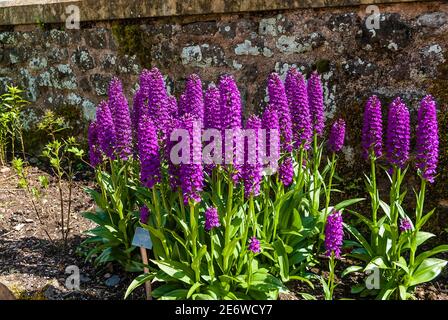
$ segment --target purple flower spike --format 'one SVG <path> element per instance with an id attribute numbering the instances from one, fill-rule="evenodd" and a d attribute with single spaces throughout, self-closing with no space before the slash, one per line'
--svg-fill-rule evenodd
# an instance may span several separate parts
<path id="1" fill-rule="evenodd" d="M 260 241 L 254 236 L 249 240 L 249 244 L 248 249 L 254 253 L 259 253 L 261 250 L 260 245 Z"/>
<path id="2" fill-rule="evenodd" d="M 207 90 L 205 94 L 205 112 L 204 127 L 207 129 L 211 128 L 216 129 L 221 129 L 221 128 L 220 93 L 218 89 L 214 86 L 210 86 Z"/>
<path id="3" fill-rule="evenodd" d="M 262 126 L 261 121 L 258 117 L 253 115 L 247 121 L 245 129 L 250 129 L 254 131 L 254 139 L 249 138 L 247 141 L 244 141 L 245 149 L 244 153 L 245 155 L 244 164 L 242 170 L 242 178 L 244 185 L 244 190 L 246 198 L 250 197 L 251 195 L 256 196 L 260 193 L 260 185 L 262 178 L 262 164 L 259 157 L 258 146 L 258 139 L 260 132 Z M 249 145 L 249 142 L 254 143 L 254 145 Z"/>
<path id="4" fill-rule="evenodd" d="M 171 118 L 175 118 L 178 117 L 179 113 L 178 107 L 177 100 L 174 96 L 169 96 L 168 99 L 168 114 Z"/>
<path id="5" fill-rule="evenodd" d="M 116 136 L 114 123 L 112 117 L 111 111 L 108 105 L 105 101 L 101 101 L 97 109 L 96 116 L 96 120 L 98 132 L 98 140 L 101 151 L 110 159 L 115 159 L 114 152 L 115 145 L 116 141 Z"/>
<path id="6" fill-rule="evenodd" d="M 240 93 L 238 89 L 237 85 L 234 79 L 231 75 L 224 75 L 220 78 L 219 87 L 221 106 L 221 110 L 222 128 L 225 129 L 242 128 L 242 110 Z"/>
<path id="7" fill-rule="evenodd" d="M 113 78 L 109 88 L 109 106 L 111 110 L 116 133 L 116 141 L 115 150 L 122 160 L 127 160 L 132 153 L 132 133 L 130 113 L 127 101 L 124 95 L 121 82 L 118 78 Z"/>
<path id="8" fill-rule="evenodd" d="M 324 109 L 323 92 L 321 80 L 320 76 L 317 72 L 313 72 L 308 80 L 307 85 L 308 99 L 310 108 L 310 112 L 312 119 L 313 129 L 318 135 L 322 135 L 324 130 Z"/>
<path id="9" fill-rule="evenodd" d="M 404 218 L 401 218 L 399 228 L 401 232 L 406 232 L 412 229 L 412 225 L 409 219 L 408 218 L 402 219 Z"/>
<path id="10" fill-rule="evenodd" d="M 282 149 L 288 152 L 292 152 L 292 129 L 291 116 L 286 95 L 285 88 L 282 81 L 277 73 L 271 73 L 268 80 L 268 87 L 269 103 L 277 110 L 279 118 L 279 122 L 281 123 L 280 129 L 281 143 Z"/>
<path id="11" fill-rule="evenodd" d="M 278 134 L 280 129 L 279 123 L 278 114 L 274 107 L 270 104 L 265 110 L 263 113 L 262 118 L 262 129 L 266 129 L 265 149 L 263 153 L 264 153 L 266 157 L 270 157 L 271 144 L 270 146 L 271 138 L 271 133 L 272 135 L 275 129 Z M 279 144 L 275 147 L 279 150 Z M 273 164 L 269 165 L 272 166 Z"/>
<path id="12" fill-rule="evenodd" d="M 240 93 L 234 78 L 230 75 L 224 75 L 220 77 L 219 86 L 221 108 L 221 123 L 223 147 L 223 153 L 225 156 L 225 146 L 229 143 L 233 143 L 233 152 L 232 156 L 234 160 L 233 163 L 233 167 L 235 171 L 232 178 L 235 184 L 239 181 L 241 171 L 240 164 L 236 163 L 236 156 L 242 151 L 238 149 L 241 145 L 236 143 L 237 137 L 232 141 L 225 141 L 225 129 L 242 129 L 242 109 Z M 230 159 L 226 159 L 227 162 Z"/>
<path id="13" fill-rule="evenodd" d="M 363 156 L 366 160 L 369 156 L 370 152 L 373 152 L 373 155 L 378 158 L 382 156 L 383 141 L 382 137 L 383 133 L 382 119 L 381 104 L 380 100 L 375 96 L 370 97 L 366 104 L 364 114 L 363 126 L 362 133 L 362 140 Z"/>
<path id="14" fill-rule="evenodd" d="M 185 89 L 185 113 L 188 113 L 193 116 L 203 124 L 204 118 L 204 101 L 202 87 L 202 83 L 200 77 L 195 74 L 191 74 L 187 79 Z"/>
<path id="15" fill-rule="evenodd" d="M 145 100 L 141 89 L 139 89 L 135 94 L 133 100 L 133 104 L 131 112 L 132 129 L 133 127 L 134 132 L 138 132 L 138 123 L 141 117 L 146 114 L 147 116 L 147 108 L 145 108 Z"/>
<path id="16" fill-rule="evenodd" d="M 200 127 L 200 123 L 196 116 L 185 114 L 180 122 L 180 128 L 188 131 L 190 138 L 190 159 L 189 163 L 181 163 L 179 167 L 179 178 L 185 204 L 189 204 L 189 200 L 196 202 L 200 202 L 201 198 L 200 194 L 203 188 L 203 182 L 204 178 L 202 162 L 201 159 L 195 159 L 195 154 L 201 157 L 201 134 L 194 134 L 194 124 L 196 123 L 198 128 Z"/>
<path id="17" fill-rule="evenodd" d="M 285 87 L 292 119 L 293 142 L 295 147 L 298 148 L 302 145 L 305 150 L 309 149 L 312 138 L 312 128 L 311 121 L 308 98 L 306 82 L 302 74 L 294 68 L 290 68 L 285 81 Z"/>
<path id="18" fill-rule="evenodd" d="M 292 159 L 289 155 L 279 166 L 278 172 L 280 181 L 282 182 L 284 186 L 288 186 L 291 185 L 292 181 L 293 181 L 294 171 Z"/>
<path id="19" fill-rule="evenodd" d="M 342 119 L 338 119 L 338 120 L 334 122 L 331 128 L 329 138 L 328 145 L 329 151 L 334 153 L 339 152 L 342 148 L 344 144 L 345 135 L 345 131 L 346 125 L 344 120 Z"/>
<path id="20" fill-rule="evenodd" d="M 436 104 L 431 95 L 428 95 L 422 99 L 418 113 L 418 117 L 416 133 L 416 166 L 421 172 L 422 178 L 433 184 L 437 169 L 439 150 L 439 143 L 438 128 Z"/>
<path id="21" fill-rule="evenodd" d="M 187 104 L 186 100 L 186 96 L 185 92 L 181 94 L 179 98 L 178 109 L 178 116 L 183 116 L 186 112 L 186 104 Z"/>
<path id="22" fill-rule="evenodd" d="M 96 122 L 92 122 L 88 128 L 88 138 L 89 152 L 89 156 L 90 164 L 94 167 L 98 166 L 102 161 L 102 156 L 101 152 L 99 148 L 98 131 L 98 127 Z"/>
<path id="23" fill-rule="evenodd" d="M 217 209 L 212 207 L 213 208 L 208 208 L 205 212 L 205 230 L 208 232 L 212 230 L 213 228 L 217 228 L 220 227 L 221 224 L 220 223 Z"/>
<path id="24" fill-rule="evenodd" d="M 156 183 L 160 181 L 160 162 L 159 149 L 157 137 L 157 130 L 152 120 L 149 117 L 145 116 L 140 120 L 138 134 L 138 148 L 141 167 L 140 178 L 143 185 L 148 188 L 152 188 Z"/>
<path id="25" fill-rule="evenodd" d="M 393 165 L 403 168 L 408 160 L 409 156 L 410 142 L 410 118 L 407 106 L 403 103 L 398 96 L 391 104 L 389 108 L 387 134 L 386 145 L 388 161 Z"/>
<path id="26" fill-rule="evenodd" d="M 342 213 L 339 211 L 335 211 L 328 216 L 325 228 L 325 241 L 326 255 L 330 257 L 333 252 L 336 258 L 340 258 L 343 241 L 343 222 Z"/>
<path id="27" fill-rule="evenodd" d="M 146 206 L 142 206 L 140 209 L 140 222 L 144 224 L 147 224 L 149 217 L 149 210 Z"/>

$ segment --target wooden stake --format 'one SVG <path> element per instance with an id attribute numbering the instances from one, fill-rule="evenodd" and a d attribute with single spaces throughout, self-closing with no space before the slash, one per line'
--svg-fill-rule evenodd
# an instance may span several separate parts
<path id="1" fill-rule="evenodd" d="M 152 282 L 149 281 L 145 282 L 145 288 L 147 300 L 152 300 L 152 294 L 151 283 Z M 141 257 L 142 255 L 142 260 L 145 265 L 148 265 L 148 260 L 146 248 L 142 247 L 140 247 Z M 146 267 L 144 267 L 144 273 L 149 273 L 149 269 Z"/>

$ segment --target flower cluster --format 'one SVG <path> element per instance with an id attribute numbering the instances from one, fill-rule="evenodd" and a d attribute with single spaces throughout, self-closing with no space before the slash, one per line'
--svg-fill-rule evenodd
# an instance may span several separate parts
<path id="1" fill-rule="evenodd" d="M 241 182 L 246 197 L 259 195 L 263 176 L 263 168 L 272 168 L 269 174 L 278 172 L 278 179 L 286 186 L 293 184 L 294 168 L 293 151 L 302 148 L 308 150 L 312 139 L 313 130 L 322 135 L 324 123 L 322 87 L 319 74 L 313 73 L 307 83 L 303 75 L 293 67 L 289 72 L 284 83 L 276 72 L 269 75 L 267 87 L 269 102 L 261 117 L 250 116 L 243 127 L 241 95 L 235 80 L 230 74 L 221 76 L 217 86 L 211 84 L 204 94 L 201 80 L 198 75 L 193 74 L 187 78 L 185 89 L 178 100 L 173 96 L 168 95 L 162 73 L 156 68 L 142 72 L 139 78 L 139 88 L 134 96 L 132 109 L 129 110 L 121 82 L 115 78 L 111 82 L 109 90 L 109 100 L 100 103 L 97 110 L 97 118 L 89 129 L 90 156 L 92 165 L 98 166 L 105 158 L 123 160 L 133 157 L 140 162 L 140 178 L 143 186 L 150 188 L 162 180 L 162 171 L 167 172 L 171 187 L 175 189 L 180 188 L 185 203 L 201 201 L 201 194 L 204 187 L 205 172 L 210 175 L 215 165 L 204 165 L 202 155 L 203 142 L 201 135 L 203 129 L 217 129 L 221 134 L 222 157 L 229 157 L 226 147 L 230 146 L 232 159 L 221 159 L 224 169 L 229 169 L 235 184 Z M 330 141 L 331 151 L 336 152 L 340 150 L 344 141 L 345 123 L 340 120 L 333 126 Z M 189 134 L 189 149 L 181 151 L 173 148 L 181 141 L 173 138 L 173 133 L 178 129 L 182 129 Z M 241 136 L 242 130 L 252 132 L 251 145 L 245 143 L 245 136 Z M 174 163 L 172 159 L 173 154 L 180 158 L 189 160 Z M 212 160 L 220 153 L 220 147 L 214 147 Z M 228 129 L 234 130 L 229 140 L 227 133 Z M 256 161 L 248 161 L 252 153 Z M 169 170 L 162 170 L 164 162 Z M 261 136 L 262 129 L 266 132 L 265 137 Z M 264 138 L 263 143 L 259 143 L 260 136 Z M 239 162 L 242 154 L 243 162 Z"/>
<path id="2" fill-rule="evenodd" d="M 389 108 L 386 145 L 388 159 L 391 164 L 403 168 L 409 158 L 410 140 L 410 115 L 407 107 L 398 96 L 391 104 Z"/>
<path id="3" fill-rule="evenodd" d="M 376 158 L 382 157 L 382 147 L 383 141 L 382 137 L 383 131 L 382 120 L 381 103 L 377 96 L 374 95 L 368 99 L 365 107 L 362 134 L 362 141 L 363 155 L 365 159 L 367 159 L 371 151 Z"/>
<path id="4" fill-rule="evenodd" d="M 328 144 L 329 151 L 334 153 L 339 152 L 342 148 L 344 144 L 345 135 L 345 131 L 346 125 L 344 120 L 342 119 L 338 119 L 338 120 L 334 122 L 331 128 L 329 137 Z"/>
<path id="5" fill-rule="evenodd" d="M 254 253 L 259 253 L 261 250 L 260 245 L 260 241 L 254 236 L 249 240 L 249 244 L 248 249 Z"/>
<path id="6" fill-rule="evenodd" d="M 328 216 L 325 228 L 325 240 L 326 256 L 331 256 L 333 252 L 336 258 L 340 258 L 343 241 L 343 222 L 342 213 L 339 211 L 335 211 Z"/>
<path id="7" fill-rule="evenodd" d="M 219 217 L 218 212 L 216 208 L 210 207 L 212 208 L 208 208 L 205 212 L 205 227 L 204 227 L 207 232 L 211 231 L 214 228 L 220 227 Z"/>
<path id="8" fill-rule="evenodd" d="M 418 111 L 418 120 L 416 132 L 417 141 L 416 142 L 416 165 L 419 170 L 421 170 L 422 177 L 431 183 L 434 182 L 438 160 L 439 144 L 438 129 L 436 105 L 432 97 L 428 95 L 429 96 L 424 97 Z"/>

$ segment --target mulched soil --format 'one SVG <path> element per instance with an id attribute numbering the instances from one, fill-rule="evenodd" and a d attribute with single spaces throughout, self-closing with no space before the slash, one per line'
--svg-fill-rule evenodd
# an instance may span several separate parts
<path id="1" fill-rule="evenodd" d="M 18 187 L 18 181 L 11 167 L 0 167 L 0 282 L 6 285 L 19 299 L 65 300 L 75 299 L 88 300 L 122 299 L 128 286 L 137 274 L 126 273 L 118 266 L 111 264 L 103 268 L 96 268 L 76 252 L 79 244 L 87 237 L 82 233 L 95 225 L 81 216 L 82 212 L 92 210 L 95 205 L 82 188 L 93 185 L 89 177 L 78 177 L 73 192 L 73 212 L 71 220 L 71 231 L 66 250 L 60 238 L 60 225 L 58 216 L 60 211 L 59 196 L 56 181 L 47 173 L 35 167 L 30 168 L 29 173 L 31 185 L 38 186 L 38 175 L 48 175 L 50 183 L 38 206 L 42 211 L 42 223 L 40 223 L 26 191 Z M 415 293 L 418 299 L 441 300 L 448 300 L 448 273 L 446 269 L 443 274 L 435 281 L 418 288 Z M 305 292 L 313 295 L 323 300 L 322 288 L 318 281 L 313 281 L 316 288 L 312 289 L 307 285 L 297 281 L 293 281 L 287 285 L 291 292 L 280 296 L 281 300 L 295 300 L 302 299 L 300 293 Z M 338 285 L 335 291 L 335 298 L 360 299 L 350 292 L 352 286 L 362 281 L 362 274 L 351 274 L 342 280 L 337 278 Z M 80 291 L 68 290 L 65 284 L 69 274 L 65 269 L 70 266 L 76 266 L 80 269 L 81 279 Z M 137 288 L 128 299 L 145 299 L 144 288 Z M 337 264 L 337 275 L 353 262 L 344 260 Z M 320 271 L 317 267 L 311 271 L 327 277 L 324 266 Z M 44 230 L 48 232 L 53 241 L 49 240 Z M 321 265 L 326 266 L 326 262 L 322 261 Z M 67 191 L 67 184 L 62 185 Z"/>

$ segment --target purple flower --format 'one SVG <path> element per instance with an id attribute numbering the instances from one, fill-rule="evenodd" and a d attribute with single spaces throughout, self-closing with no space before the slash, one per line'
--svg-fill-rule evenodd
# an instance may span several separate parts
<path id="1" fill-rule="evenodd" d="M 285 87 L 292 119 L 292 126 L 294 147 L 299 148 L 302 144 L 305 150 L 309 149 L 312 138 L 312 129 L 308 98 L 306 82 L 302 74 L 295 68 L 290 68 L 285 81 Z"/>
<path id="2" fill-rule="evenodd" d="M 248 249 L 254 253 L 259 253 L 261 251 L 260 246 L 260 241 L 254 236 L 249 240 L 249 244 Z"/>
<path id="3" fill-rule="evenodd" d="M 90 164 L 94 167 L 98 166 L 102 161 L 102 156 L 101 152 L 99 148 L 98 129 L 97 122 L 93 122 L 89 125 L 88 130 L 88 138 L 89 152 L 89 156 Z"/>
<path id="4" fill-rule="evenodd" d="M 221 106 L 221 112 L 222 128 L 227 129 L 242 128 L 242 110 L 240 93 L 238 89 L 237 85 L 234 79 L 231 75 L 222 75 L 219 82 L 219 87 Z"/>
<path id="5" fill-rule="evenodd" d="M 171 189 L 176 190 L 180 186 L 179 175 L 179 165 L 173 163 L 170 157 L 170 154 L 173 147 L 175 145 L 179 142 L 177 141 L 170 141 L 169 137 L 174 130 L 181 127 L 180 120 L 176 118 L 172 118 L 169 123 L 167 133 L 168 140 L 167 138 L 166 142 L 165 153 L 165 157 L 168 161 L 168 172 Z"/>
<path id="6" fill-rule="evenodd" d="M 96 115 L 96 119 L 98 134 L 98 140 L 101 151 L 105 154 L 108 158 L 113 159 L 115 158 L 114 153 L 114 149 L 116 141 L 116 137 L 115 128 L 112 117 L 111 111 L 108 105 L 105 101 L 101 101 L 97 108 Z"/>
<path id="7" fill-rule="evenodd" d="M 418 112 L 418 116 L 416 134 L 416 166 L 421 172 L 422 178 L 433 184 L 438 162 L 439 144 L 438 128 L 436 104 L 431 95 L 423 97 Z"/>
<path id="8" fill-rule="evenodd" d="M 268 87 L 269 103 L 277 110 L 279 118 L 279 122 L 281 123 L 280 130 L 281 143 L 282 149 L 288 152 L 292 152 L 292 129 L 291 116 L 286 95 L 285 88 L 282 81 L 277 73 L 271 73 L 268 80 Z"/>
<path id="9" fill-rule="evenodd" d="M 202 87 L 202 83 L 200 77 L 195 74 L 191 74 L 187 79 L 185 89 L 185 113 L 188 113 L 196 118 L 202 124 L 204 120 L 204 103 Z"/>
<path id="10" fill-rule="evenodd" d="M 183 116 L 186 112 L 186 104 L 187 104 L 186 100 L 186 96 L 185 92 L 180 95 L 178 105 L 178 116 Z"/>
<path id="11" fill-rule="evenodd" d="M 310 112 L 312 119 L 313 128 L 314 132 L 319 135 L 323 135 L 324 125 L 324 109 L 323 92 L 321 80 L 320 76 L 317 72 L 313 72 L 308 80 L 307 85 L 308 99 L 310 108 Z"/>
<path id="12" fill-rule="evenodd" d="M 329 151 L 334 153 L 339 152 L 342 148 L 344 144 L 345 134 L 345 129 L 346 125 L 344 120 L 342 119 L 338 119 L 338 120 L 334 122 L 330 130 L 330 132 L 328 144 Z"/>
<path id="13" fill-rule="evenodd" d="M 255 196 L 259 194 L 260 190 L 260 185 L 262 178 L 262 165 L 259 157 L 258 146 L 258 139 L 260 132 L 262 126 L 261 121 L 258 117 L 253 115 L 247 120 L 246 125 L 246 130 L 253 130 L 253 137 L 248 137 L 248 141 L 244 141 L 245 150 L 244 151 L 245 156 L 244 163 L 242 170 L 242 178 L 244 185 L 244 190 L 246 198 L 250 197 L 251 195 Z"/>
<path id="14" fill-rule="evenodd" d="M 408 160 L 410 144 L 410 118 L 408 109 L 398 96 L 390 105 L 388 115 L 388 121 L 386 142 L 387 156 L 388 160 L 391 164 L 396 165 L 402 169 Z"/>
<path id="15" fill-rule="evenodd" d="M 179 113 L 178 107 L 177 100 L 174 96 L 168 96 L 168 114 L 171 118 L 175 118 L 178 117 Z"/>
<path id="16" fill-rule="evenodd" d="M 221 108 L 221 123 L 223 147 L 223 154 L 226 156 L 225 163 L 233 163 L 233 167 L 235 171 L 232 178 L 235 184 L 239 181 L 241 171 L 240 164 L 236 163 L 236 156 L 241 153 L 240 147 L 240 143 L 236 143 L 240 137 L 236 131 L 234 137 L 235 138 L 228 141 L 225 138 L 225 129 L 242 129 L 242 110 L 240 93 L 234 78 L 230 75 L 224 75 L 220 77 L 219 86 Z M 232 153 L 228 155 L 226 153 L 226 144 L 232 147 Z"/>
<path id="17" fill-rule="evenodd" d="M 379 99 L 375 96 L 370 97 L 365 106 L 363 126 L 362 133 L 362 140 L 363 156 L 366 160 L 369 156 L 369 154 L 372 150 L 374 156 L 378 158 L 382 156 L 382 143 L 383 145 L 382 137 L 383 133 L 382 120 L 381 103 Z"/>
<path id="18" fill-rule="evenodd" d="M 282 182 L 284 186 L 288 186 L 292 183 L 294 174 L 294 171 L 292 159 L 290 156 L 287 156 L 279 166 L 278 172 L 280 181 Z"/>
<path id="19" fill-rule="evenodd" d="M 112 114 L 113 121 L 115 126 L 116 138 L 115 150 L 122 160 L 126 160 L 132 153 L 132 132 L 130 114 L 128 103 L 124 95 L 121 82 L 118 78 L 113 78 L 110 84 L 109 91 L 109 104 Z"/>
<path id="20" fill-rule="evenodd" d="M 412 229 L 412 225 L 409 219 L 408 218 L 402 219 L 404 218 L 401 218 L 399 228 L 401 232 L 406 232 Z"/>
<path id="21" fill-rule="evenodd" d="M 207 90 L 205 94 L 205 98 L 204 102 L 205 106 L 205 112 L 204 127 L 208 129 L 211 128 L 217 129 L 221 129 L 221 119 L 220 92 L 216 87 L 212 85 Z"/>
<path id="22" fill-rule="evenodd" d="M 146 114 L 150 116 L 160 132 L 164 135 L 166 134 L 166 127 L 170 117 L 169 112 L 170 105 L 164 79 L 162 74 L 158 68 L 154 67 L 150 71 L 146 70 L 143 71 L 140 77 L 140 87 L 146 100 L 148 105 Z"/>
<path id="23" fill-rule="evenodd" d="M 146 206 L 142 206 L 140 209 L 140 222 L 144 224 L 147 224 L 149 216 L 149 211 L 147 207 Z"/>
<path id="24" fill-rule="evenodd" d="M 179 167 L 179 179 L 184 199 L 184 203 L 188 204 L 190 200 L 197 202 L 201 201 L 200 193 L 203 187 L 203 168 L 201 159 L 202 153 L 200 125 L 199 120 L 194 116 L 186 113 L 180 121 L 180 127 L 188 131 L 190 138 L 190 154 L 189 163 L 181 163 Z M 194 132 L 194 128 L 195 122 L 199 131 L 198 133 Z"/>
<path id="25" fill-rule="evenodd" d="M 148 188 L 152 188 L 156 183 L 160 181 L 160 164 L 159 149 L 157 135 L 157 130 L 152 120 L 147 116 L 143 116 L 140 120 L 138 129 L 138 150 L 140 163 L 141 167 L 140 178 L 143 185 Z"/>
<path id="26" fill-rule="evenodd" d="M 277 136 L 277 141 L 279 141 L 278 137 L 279 131 L 279 124 L 278 113 L 272 105 L 268 105 L 264 111 L 262 117 L 262 129 L 266 130 L 265 146 L 265 150 L 263 150 L 263 154 L 267 157 L 270 157 L 271 144 L 271 135 L 276 132 Z M 278 154 L 279 149 L 279 145 L 275 146 Z M 274 164 L 269 165 L 272 167 Z"/>
<path id="27" fill-rule="evenodd" d="M 145 108 L 145 100 L 141 89 L 139 89 L 135 94 L 133 100 L 133 106 L 131 112 L 131 117 L 132 125 L 134 132 L 138 132 L 138 123 L 142 115 L 146 114 L 147 116 L 147 108 Z"/>
<path id="28" fill-rule="evenodd" d="M 343 222 L 342 213 L 339 211 L 335 211 L 330 214 L 327 218 L 325 229 L 325 241 L 326 255 L 330 257 L 333 252 L 336 258 L 340 258 L 343 241 Z"/>
<path id="29" fill-rule="evenodd" d="M 213 207 L 209 208 L 205 211 L 205 230 L 208 232 L 212 230 L 214 228 L 220 227 L 220 223 L 217 209 Z"/>

